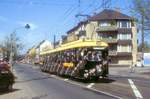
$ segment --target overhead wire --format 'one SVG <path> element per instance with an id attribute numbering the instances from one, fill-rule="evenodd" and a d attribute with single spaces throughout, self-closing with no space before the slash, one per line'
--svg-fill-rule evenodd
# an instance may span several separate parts
<path id="1" fill-rule="evenodd" d="M 69 19 L 69 18 L 72 14 L 77 8 L 77 6 L 73 6 L 75 7 L 71 7 L 73 8 L 71 9 L 67 11 L 66 10 L 66 15 L 63 19 L 62 22 L 59 22 L 58 26 L 56 27 L 57 33 L 59 29 L 63 26 L 67 26 L 68 21 L 71 21 L 67 19 Z M 60 36 L 60 35 L 59 34 L 59 36 Z"/>
<path id="2" fill-rule="evenodd" d="M 42 2 L 39 0 L 40 1 L 36 1 L 32 0 L 34 1 L 27 0 L 23 0 L 19 1 L 19 0 L 18 1 L 10 0 L 1 0 L 0 4 L 7 4 L 16 5 L 14 4 L 19 5 L 29 5 L 40 6 L 44 6 L 42 5 L 47 6 L 72 6 L 75 4 L 71 3 L 61 3 L 63 2 L 59 3 L 54 3 L 50 2 L 52 3 L 48 2 L 44 2 L 46 1 Z"/>

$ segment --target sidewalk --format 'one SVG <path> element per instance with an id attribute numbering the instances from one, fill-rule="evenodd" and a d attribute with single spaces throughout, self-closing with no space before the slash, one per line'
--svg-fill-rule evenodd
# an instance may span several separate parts
<path id="1" fill-rule="evenodd" d="M 13 68 L 13 72 L 16 77 L 16 78 L 15 82 L 13 86 L 13 90 L 11 91 L 6 91 L 0 92 L 0 99 L 34 99 L 31 97 L 33 97 L 37 94 L 35 93 L 34 93 L 30 87 L 30 85 L 29 87 L 27 83 L 20 83 L 18 82 L 22 80 L 22 78 L 18 75 L 20 74 L 15 72 L 17 71 L 14 69 Z"/>
<path id="2" fill-rule="evenodd" d="M 109 70 L 109 74 L 112 75 L 118 76 L 129 77 L 137 77 L 150 79 L 150 67 L 146 66 L 148 67 L 135 67 L 132 69 L 129 67 L 110 67 Z"/>

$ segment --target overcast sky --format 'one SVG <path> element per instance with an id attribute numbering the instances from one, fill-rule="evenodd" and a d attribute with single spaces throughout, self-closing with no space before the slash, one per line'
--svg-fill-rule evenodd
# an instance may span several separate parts
<path id="1" fill-rule="evenodd" d="M 1 42 L 4 38 L 6 36 L 13 32 L 16 28 L 21 27 L 22 27 L 26 24 L 30 24 L 31 28 L 32 29 L 27 30 L 23 28 L 18 29 L 16 30 L 17 34 L 17 35 L 25 45 L 24 53 L 28 48 L 29 48 L 37 44 L 44 39 L 49 39 L 47 40 L 53 41 L 53 35 L 55 34 L 58 40 L 59 38 L 60 40 L 61 35 L 65 34 L 65 33 L 79 22 L 79 18 L 76 18 L 75 15 L 80 12 L 83 14 L 87 14 L 91 15 L 95 12 L 98 12 L 102 10 L 102 1 L 104 0 L 80 0 L 80 6 L 79 4 L 79 0 L 0 0 L 0 40 Z M 128 15 L 132 15 L 130 13 L 131 0 L 111 0 L 111 6 L 109 7 L 116 8 L 120 8 L 120 10 L 124 13 Z"/>

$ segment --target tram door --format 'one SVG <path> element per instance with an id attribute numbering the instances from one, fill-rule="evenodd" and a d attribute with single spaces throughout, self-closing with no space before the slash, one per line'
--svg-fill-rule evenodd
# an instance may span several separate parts
<path id="1" fill-rule="evenodd" d="M 103 74 L 105 77 L 108 73 L 109 75 L 109 69 L 108 64 L 109 60 L 108 57 L 109 59 L 108 54 L 108 49 L 106 49 L 102 51 L 103 64 Z"/>

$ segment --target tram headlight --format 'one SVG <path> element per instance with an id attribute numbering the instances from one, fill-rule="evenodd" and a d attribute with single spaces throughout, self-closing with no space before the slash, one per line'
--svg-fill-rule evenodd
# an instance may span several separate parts
<path id="1" fill-rule="evenodd" d="M 97 72 L 101 72 L 102 71 L 101 66 L 102 65 L 99 66 L 98 64 L 96 67 Z"/>
<path id="2" fill-rule="evenodd" d="M 81 52 L 81 56 L 84 56 L 84 52 Z"/>

